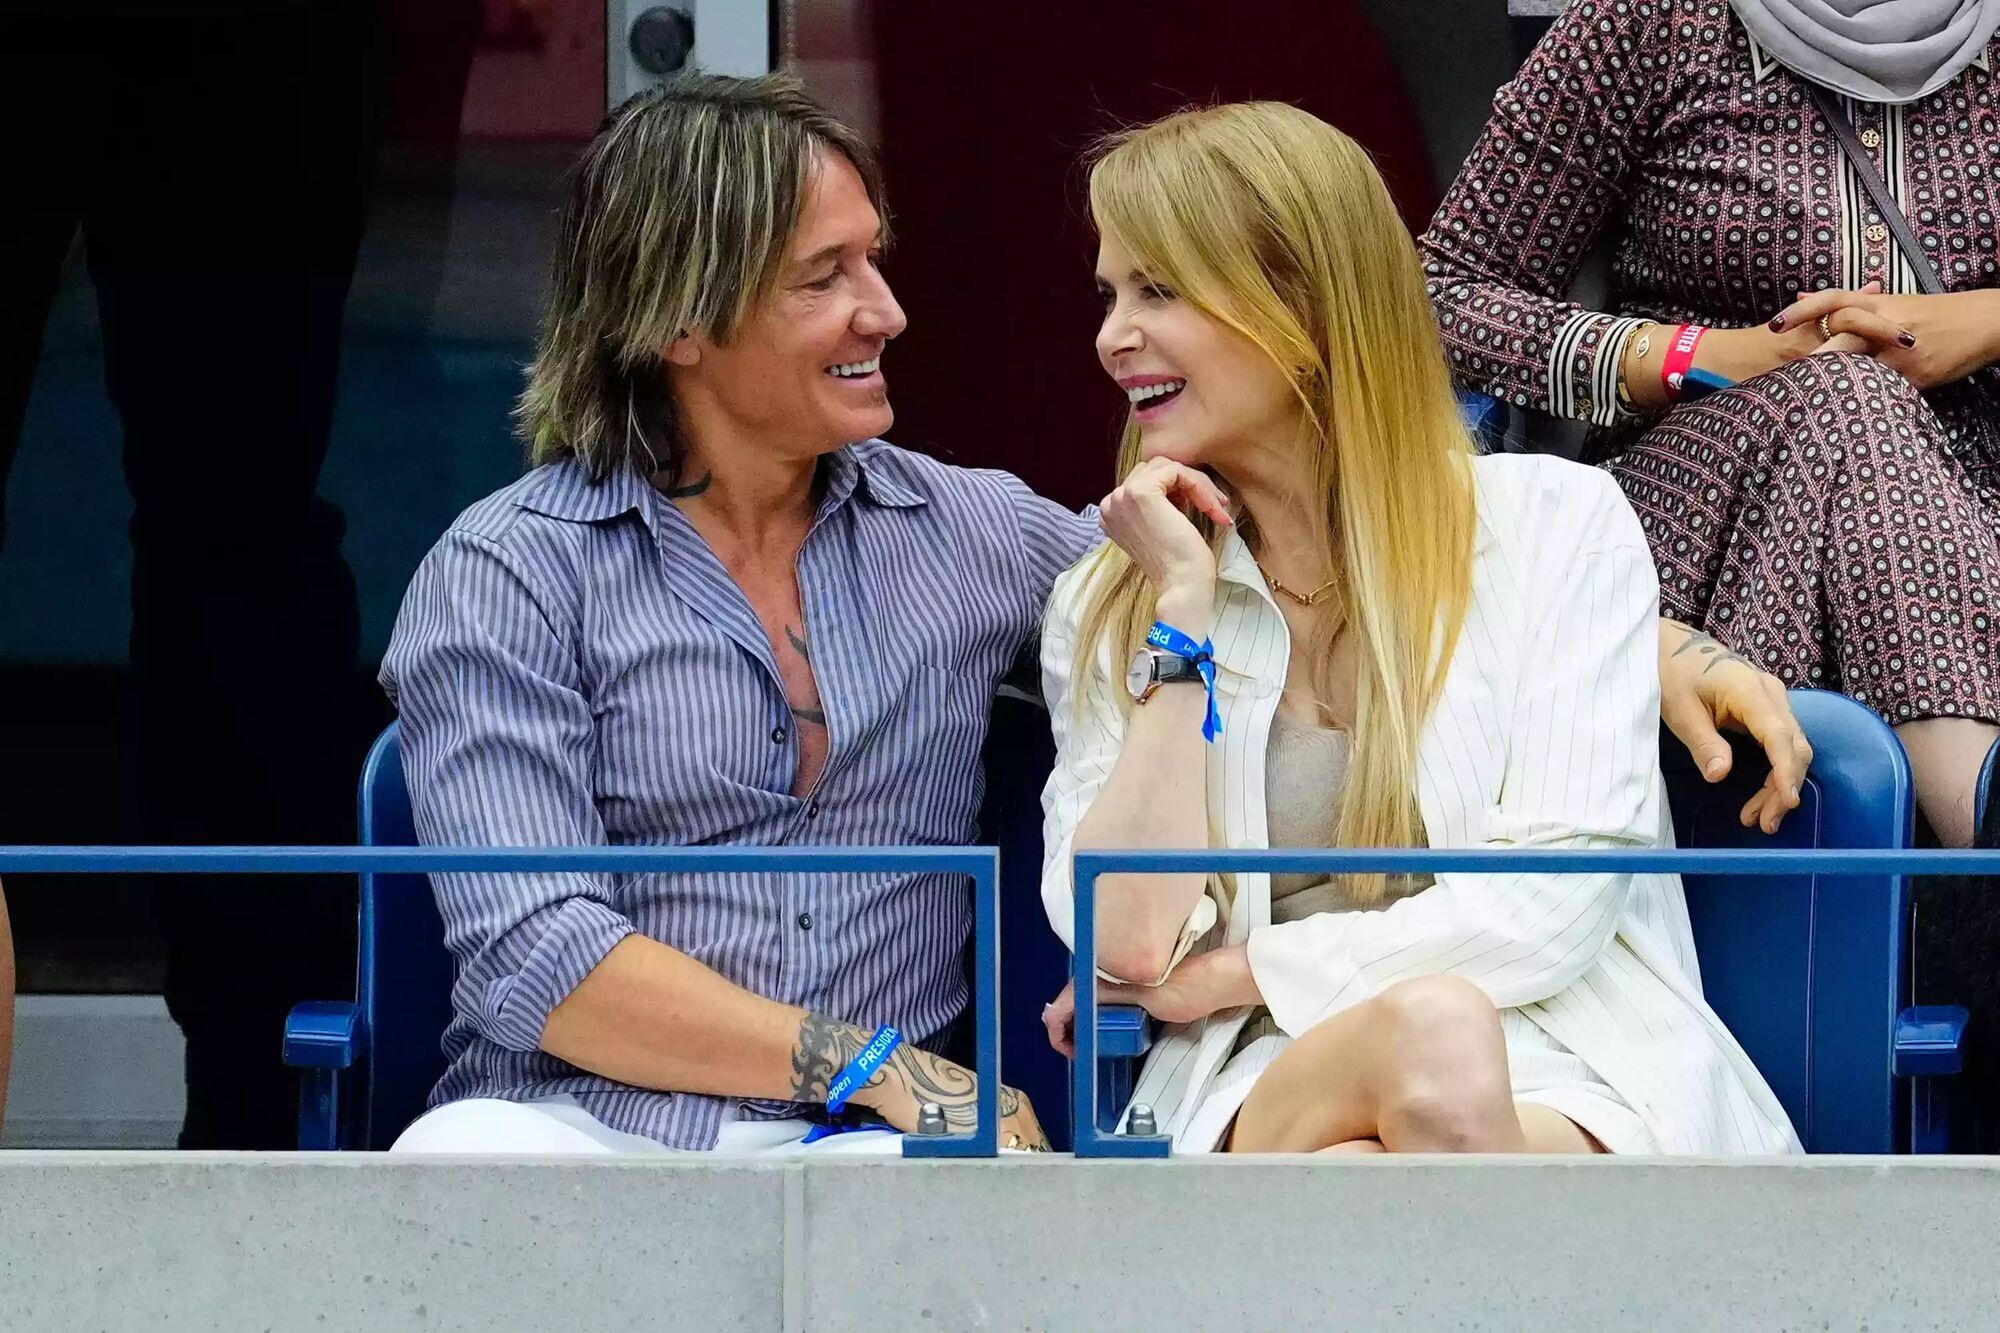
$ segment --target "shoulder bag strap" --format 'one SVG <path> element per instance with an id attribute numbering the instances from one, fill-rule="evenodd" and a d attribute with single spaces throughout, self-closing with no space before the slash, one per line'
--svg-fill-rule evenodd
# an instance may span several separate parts
<path id="1" fill-rule="evenodd" d="M 1858 138 L 1837 94 L 1811 80 L 1803 80 L 1820 113 L 1829 126 L 1878 212 L 1891 231 L 1915 274 L 1923 292 L 1931 295 L 1943 294 L 1946 289 L 1939 275 L 1915 237 L 1905 215 Z"/>

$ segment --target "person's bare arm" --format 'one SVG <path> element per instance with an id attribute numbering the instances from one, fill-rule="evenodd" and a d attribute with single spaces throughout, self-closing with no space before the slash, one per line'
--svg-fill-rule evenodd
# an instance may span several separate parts
<path id="1" fill-rule="evenodd" d="M 632 935 L 619 942 L 551 1013 L 541 1039 L 542 1049 L 574 1065 L 624 1083 L 661 1090 L 810 1103 L 826 1103 L 833 1082 L 874 1036 L 871 1029 L 753 995 L 682 952 L 644 936 Z M 905 1042 L 852 1101 L 904 1132 L 914 1131 L 922 1104 L 938 1103 L 953 1133 L 973 1127 L 978 1082 L 971 1071 Z M 1024 1097 L 1011 1089 L 1001 1089 L 1002 1134 L 1015 1133 L 1030 1146 L 1047 1143 Z"/>
<path id="2" fill-rule="evenodd" d="M 1134 706 L 1114 769 L 1075 829 L 1075 849 L 1196 848 L 1208 846 L 1207 744 L 1201 728 L 1208 704 L 1205 691 L 1192 683 L 1159 688 L 1143 706 Z M 1213 554 L 1179 506 L 1193 503 L 1217 522 L 1229 522 L 1227 500 L 1207 476 L 1167 460 L 1155 459 L 1136 468 L 1105 501 L 1101 512 L 1104 529 L 1146 575 L 1158 596 L 1157 617 L 1198 642 L 1208 637 L 1213 620 L 1216 576 Z M 1183 932 L 1204 891 L 1206 876 L 1198 872 L 1168 875 L 1106 875 L 1099 881 L 1098 962 L 1107 975 L 1144 984 L 1161 981 L 1172 963 Z"/>
<path id="3" fill-rule="evenodd" d="M 1672 618 L 1661 618 L 1659 654 L 1663 721 L 1690 751 L 1707 781 L 1720 782 L 1733 767 L 1732 747 L 1721 734 L 1722 728 L 1751 735 L 1771 763 L 1766 780 L 1740 813 L 1743 825 L 1759 824 L 1766 833 L 1775 833 L 1786 814 L 1800 804 L 1800 789 L 1813 759 L 1813 750 L 1800 728 L 1783 684 L 1711 636 Z"/>

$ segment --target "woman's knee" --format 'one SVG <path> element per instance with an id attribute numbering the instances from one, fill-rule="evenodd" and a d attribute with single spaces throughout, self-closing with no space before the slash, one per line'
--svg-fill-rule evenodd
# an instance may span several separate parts
<path id="1" fill-rule="evenodd" d="M 1385 1056 L 1376 1093 L 1380 1119 L 1400 1150 L 1471 1151 L 1506 1148 L 1519 1126 L 1512 1116 L 1512 1098 L 1504 1038 L 1497 1009 L 1478 987 L 1453 976 L 1417 978 L 1391 987 L 1377 999 Z"/>
<path id="2" fill-rule="evenodd" d="M 1744 383 L 1786 387 L 1810 394 L 1833 393 L 1852 395 L 1863 400 L 1907 406 L 1924 402 L 1920 391 L 1902 374 L 1868 355 L 1842 352 L 1818 354 L 1786 362 Z"/>
<path id="3" fill-rule="evenodd" d="M 1850 353 L 1827 353 L 1791 361 L 1747 382 L 1745 386 L 1778 399 L 1789 433 L 1812 435 L 1850 450 L 1864 450 L 1874 445 L 1944 433 L 1944 427 L 1923 395 L 1904 375 L 1868 356 Z"/>

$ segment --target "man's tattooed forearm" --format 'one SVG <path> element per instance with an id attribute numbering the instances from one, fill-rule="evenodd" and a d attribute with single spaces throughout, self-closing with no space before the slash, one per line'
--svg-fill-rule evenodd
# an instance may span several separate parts
<path id="1" fill-rule="evenodd" d="M 1669 656 L 1675 658 L 1692 650 L 1707 659 L 1703 669 L 1703 675 L 1720 665 L 1733 662 L 1751 666 L 1748 660 L 1704 631 L 1681 625 L 1688 633 L 1688 638 Z"/>
<path id="2" fill-rule="evenodd" d="M 705 472 L 701 477 L 692 482 L 666 489 L 662 492 L 668 499 L 681 499 L 692 498 L 702 495 L 711 487 L 713 479 L 712 472 Z"/>
<path id="3" fill-rule="evenodd" d="M 884 1069 L 903 1084 L 916 1104 L 937 1103 L 943 1111 L 949 1132 L 970 1131 L 976 1119 L 977 1083 L 972 1072 L 952 1063 L 926 1056 L 923 1052 L 904 1045 L 898 1049 Z"/>
<path id="4" fill-rule="evenodd" d="M 824 1102 L 832 1082 L 862 1050 L 870 1036 L 857 1027 L 809 1013 L 801 1023 L 792 1054 L 793 1100 L 803 1102 Z"/>

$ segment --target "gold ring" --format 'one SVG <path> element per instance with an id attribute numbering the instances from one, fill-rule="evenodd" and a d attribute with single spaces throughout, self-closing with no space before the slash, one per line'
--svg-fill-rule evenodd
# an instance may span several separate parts
<path id="1" fill-rule="evenodd" d="M 1818 320 L 1818 328 L 1823 341 L 1831 341 L 1834 336 L 1829 323 L 1829 317 L 1823 315 Z"/>

